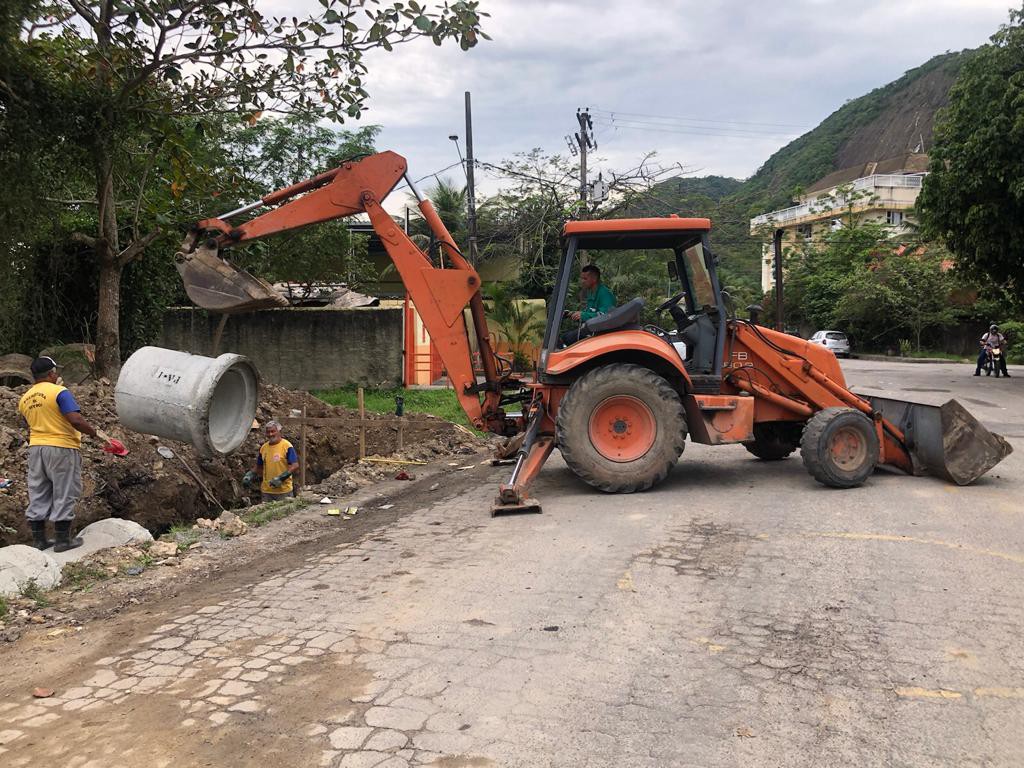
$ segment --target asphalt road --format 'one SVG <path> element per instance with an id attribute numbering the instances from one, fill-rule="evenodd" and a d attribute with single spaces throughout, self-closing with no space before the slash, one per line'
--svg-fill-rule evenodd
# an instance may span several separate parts
<path id="1" fill-rule="evenodd" d="M 1024 759 L 1024 369 L 1010 380 L 974 379 L 968 366 L 844 362 L 852 384 L 924 398 L 956 397 L 986 424 L 1009 437 L 1017 452 L 971 488 L 877 472 L 863 488 L 837 492 L 816 485 L 797 456 L 781 463 L 759 463 L 741 447 L 689 446 L 670 480 L 652 492 L 630 496 L 603 496 L 578 482 L 555 455 L 536 486 L 544 514 L 491 519 L 486 511 L 503 472 L 489 469 L 427 497 L 418 508 L 357 541 L 337 543 L 276 571 L 272 561 L 245 583 L 213 584 L 191 603 L 173 607 L 153 626 L 141 615 L 115 648 L 98 649 L 51 701 L 12 695 L 0 707 L 0 761 L 9 766 L 258 765 L 404 768 L 408 766 L 845 766 L 1021 766 Z"/>

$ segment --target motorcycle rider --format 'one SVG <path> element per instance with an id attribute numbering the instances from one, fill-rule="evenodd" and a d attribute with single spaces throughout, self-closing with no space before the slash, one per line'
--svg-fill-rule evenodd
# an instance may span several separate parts
<path id="1" fill-rule="evenodd" d="M 980 376 L 980 371 L 988 363 L 989 352 L 992 347 L 997 346 L 1001 349 L 1001 356 L 994 362 L 997 378 L 1001 372 L 1004 377 L 1009 377 L 1006 365 L 1006 337 L 1000 333 L 997 324 L 992 324 L 987 332 L 980 338 L 980 352 L 977 362 L 975 376 Z"/>

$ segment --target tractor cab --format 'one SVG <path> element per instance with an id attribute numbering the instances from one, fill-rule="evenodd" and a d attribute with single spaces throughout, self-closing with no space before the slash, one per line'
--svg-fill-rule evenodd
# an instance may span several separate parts
<path id="1" fill-rule="evenodd" d="M 660 219 L 631 219 L 567 222 L 563 231 L 565 246 L 549 308 L 547 328 L 543 346 L 542 366 L 554 356 L 558 358 L 603 352 L 624 358 L 631 344 L 615 332 L 634 331 L 658 338 L 658 346 L 671 348 L 671 354 L 685 369 L 695 390 L 717 392 L 720 387 L 724 345 L 726 313 L 717 276 L 715 260 L 709 246 L 710 220 L 703 218 L 683 218 L 673 216 Z M 644 313 L 644 301 L 639 297 L 619 296 L 613 309 L 589 320 L 576 323 L 568 333 L 559 332 L 563 321 L 577 305 L 571 297 L 573 268 L 576 262 L 589 262 L 584 253 L 610 251 L 664 250 L 667 261 L 670 299 Z"/>

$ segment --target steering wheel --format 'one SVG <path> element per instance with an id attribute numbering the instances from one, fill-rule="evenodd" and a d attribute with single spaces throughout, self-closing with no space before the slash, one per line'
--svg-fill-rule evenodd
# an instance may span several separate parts
<path id="1" fill-rule="evenodd" d="M 686 294 L 685 292 L 679 292 L 667 300 L 657 307 L 656 311 L 661 312 L 666 311 L 680 302 Z"/>

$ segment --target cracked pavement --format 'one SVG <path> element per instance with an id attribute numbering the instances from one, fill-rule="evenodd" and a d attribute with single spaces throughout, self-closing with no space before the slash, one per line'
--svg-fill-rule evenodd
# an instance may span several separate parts
<path id="1" fill-rule="evenodd" d="M 844 362 L 853 384 L 959 399 L 988 425 L 1008 436 L 1017 452 L 975 486 L 960 489 L 937 480 L 878 472 L 863 488 L 836 492 L 819 486 L 804 471 L 798 455 L 778 464 L 756 461 L 740 447 L 710 448 L 689 444 L 670 480 L 651 493 L 604 496 L 578 482 L 555 455 L 535 488 L 545 514 L 491 519 L 486 512 L 505 469 L 478 469 L 363 537 L 320 541 L 316 550 L 213 583 L 149 614 L 141 607 L 119 618 L 119 632 L 103 639 L 85 634 L 81 653 L 47 662 L 61 683 L 54 698 L 33 700 L 29 688 L 0 685 L 0 762 L 11 768 L 48 763 L 73 768 L 120 766 L 261 765 L 401 768 L 432 766 L 1014 766 L 1024 765 L 1024 502 L 1024 381 L 972 380 L 967 366 Z M 16 651 L 5 651 L 0 663 L 17 664 Z"/>

